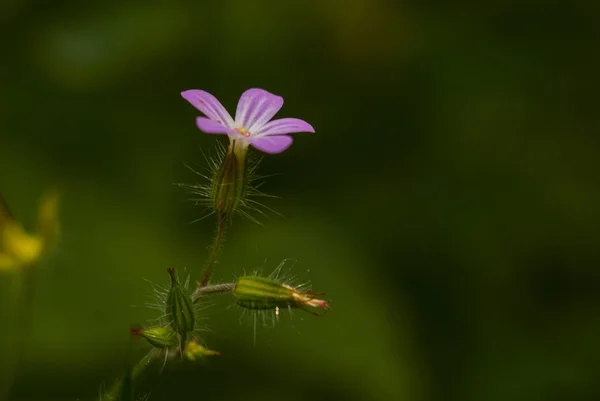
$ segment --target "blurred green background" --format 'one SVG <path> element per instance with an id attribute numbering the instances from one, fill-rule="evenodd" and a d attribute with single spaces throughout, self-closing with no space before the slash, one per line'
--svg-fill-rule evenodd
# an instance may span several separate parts
<path id="1" fill-rule="evenodd" d="M 294 145 L 283 154 L 265 157 L 259 173 L 272 175 L 263 189 L 280 197 L 266 203 L 284 215 L 263 219 L 264 228 L 240 219 L 232 227 L 215 280 L 230 281 L 235 274 L 260 268 L 269 273 L 284 257 L 298 260 L 292 272 L 332 299 L 333 311 L 320 319 L 298 311 L 291 319 L 285 314 L 276 327 L 259 327 L 254 347 L 251 319 L 221 296 L 206 311 L 206 343 L 223 354 L 195 367 L 169 364 L 161 376 L 155 366 L 140 386 L 155 400 L 370 400 L 477 401 L 600 400 L 600 142 L 598 121 L 600 9 L 598 0 L 572 1 L 402 2 L 388 0 L 218 1 L 63 1 L 3 0 L 0 5 L 2 55 L 0 65 L 0 189 L 20 220 L 32 228 L 40 194 L 53 186 L 62 190 L 61 217 L 63 234 L 60 248 L 40 273 L 35 295 L 32 335 L 27 339 L 25 361 L 12 392 L 12 400 L 91 400 L 121 372 L 130 348 L 129 326 L 155 316 L 141 305 L 150 301 L 148 281 L 167 283 L 166 267 L 191 270 L 197 279 L 214 228 L 212 219 L 189 225 L 203 214 L 174 183 L 199 181 L 185 163 L 200 170 L 219 137 L 201 134 L 193 122 L 198 113 L 178 93 L 193 88 L 212 92 L 233 113 L 239 95 L 249 87 L 261 87 L 284 97 L 286 102 L 278 117 L 299 117 L 314 124 L 316 135 L 296 134 Z M 7 383 L 14 362 L 15 317 L 14 276 L 0 275 L 1 375 Z"/>

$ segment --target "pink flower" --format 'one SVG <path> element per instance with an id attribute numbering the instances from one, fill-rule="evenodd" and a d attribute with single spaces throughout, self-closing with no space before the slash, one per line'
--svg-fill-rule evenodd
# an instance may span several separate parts
<path id="1" fill-rule="evenodd" d="M 203 113 L 207 117 L 197 117 L 196 124 L 201 131 L 211 134 L 227 134 L 231 140 L 241 140 L 261 151 L 272 154 L 281 153 L 292 144 L 293 140 L 289 134 L 300 132 L 306 132 L 315 133 L 314 128 L 308 123 L 298 118 L 287 118 L 271 120 L 283 105 L 283 98 L 270 93 L 262 89 L 254 88 L 246 91 L 242 94 L 238 103 L 234 120 L 220 102 L 210 93 L 200 90 L 188 90 L 181 93 L 182 97 Z"/>

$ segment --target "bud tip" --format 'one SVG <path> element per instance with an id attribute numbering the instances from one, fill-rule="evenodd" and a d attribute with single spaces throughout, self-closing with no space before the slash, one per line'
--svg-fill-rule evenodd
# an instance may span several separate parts
<path id="1" fill-rule="evenodd" d="M 175 269 L 173 268 L 168 268 L 167 271 L 170 276 L 172 284 L 174 284 L 178 281 L 177 280 L 175 273 Z"/>

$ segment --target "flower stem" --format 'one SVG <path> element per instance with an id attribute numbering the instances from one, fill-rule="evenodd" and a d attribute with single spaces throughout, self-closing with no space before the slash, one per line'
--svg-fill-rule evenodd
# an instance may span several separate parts
<path id="1" fill-rule="evenodd" d="M 198 287 L 194 294 L 194 300 L 196 301 L 199 297 L 203 295 L 220 294 L 229 292 L 233 291 L 236 285 L 235 283 L 225 283 L 221 284 L 209 285 L 202 287 Z"/>
<path id="2" fill-rule="evenodd" d="M 227 214 L 220 214 L 218 220 L 216 233 L 213 241 L 210 247 L 209 256 L 206 263 L 203 271 L 202 278 L 199 284 L 199 289 L 207 286 L 209 282 L 214 270 L 214 266 L 220 254 L 222 243 L 224 238 L 227 225 L 229 219 Z"/>
<path id="3" fill-rule="evenodd" d="M 4 222 L 6 220 L 10 220 L 14 219 L 14 217 L 6 201 L 1 192 L 0 193 L 0 223 Z"/>
<path id="4" fill-rule="evenodd" d="M 14 345 L 16 354 L 16 362 L 11 375 L 6 392 L 6 396 L 8 400 L 13 393 L 15 383 L 18 379 L 19 375 L 23 373 L 25 361 L 25 356 L 26 344 L 30 339 L 33 314 L 33 300 L 35 289 L 36 280 L 35 273 L 35 266 L 25 266 L 22 271 L 19 271 L 17 276 L 18 288 L 17 310 L 18 312 L 16 325 L 18 336 Z"/>
<path id="5" fill-rule="evenodd" d="M 141 376 L 141 375 L 149 364 L 154 360 L 155 356 L 156 355 L 152 352 L 153 350 L 152 351 L 147 353 L 136 365 L 132 370 L 131 373 L 131 380 L 135 380 Z"/>
<path id="6" fill-rule="evenodd" d="M 136 380 L 143 374 L 145 370 L 155 358 L 157 354 L 155 349 L 153 349 L 142 357 L 138 363 L 130 370 L 126 373 L 125 377 L 117 380 L 114 383 L 106 392 L 100 395 L 98 401 L 110 401 L 117 400 L 121 401 L 124 394 L 126 399 L 131 398 L 134 394 L 133 388 L 135 380 Z"/>

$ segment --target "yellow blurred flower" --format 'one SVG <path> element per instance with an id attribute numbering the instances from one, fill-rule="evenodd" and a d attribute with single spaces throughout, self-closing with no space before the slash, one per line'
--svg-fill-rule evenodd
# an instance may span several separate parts
<path id="1" fill-rule="evenodd" d="M 27 233 L 20 223 L 14 219 L 5 202 L 0 198 L 0 270 L 6 270 L 17 269 L 28 266 L 36 262 L 48 251 L 54 247 L 59 233 L 58 210 L 58 194 L 55 192 L 50 192 L 41 201 L 38 213 L 37 226 L 37 232 L 33 234 Z"/>

